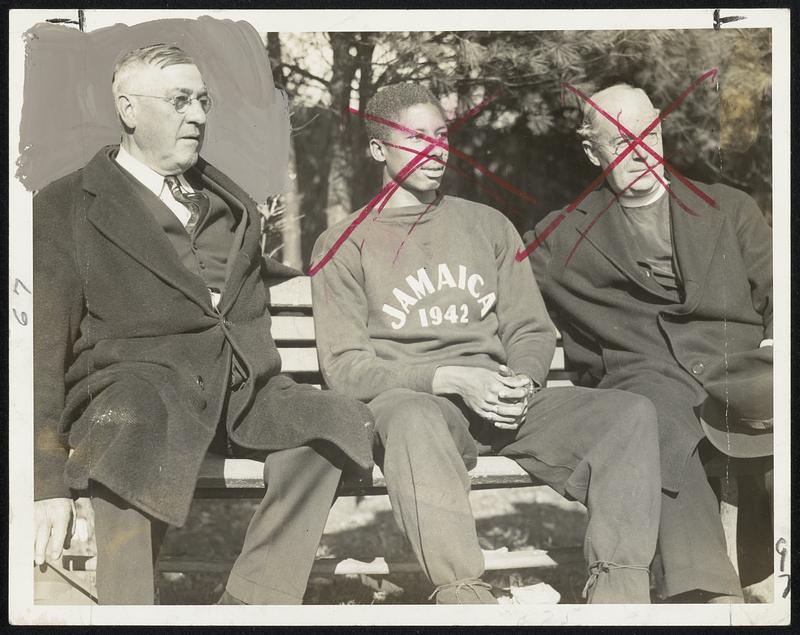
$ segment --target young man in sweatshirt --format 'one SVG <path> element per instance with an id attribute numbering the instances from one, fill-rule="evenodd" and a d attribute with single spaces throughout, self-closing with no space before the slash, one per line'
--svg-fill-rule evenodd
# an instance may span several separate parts
<path id="1" fill-rule="evenodd" d="M 328 387 L 365 401 L 376 418 L 374 442 L 375 461 L 382 467 L 395 518 L 408 538 L 425 574 L 432 582 L 437 603 L 497 603 L 489 585 L 480 580 L 485 567 L 469 502 L 470 481 L 468 470 L 474 467 L 479 453 L 492 452 L 513 458 L 527 471 L 563 495 L 583 502 L 590 512 L 584 550 L 589 566 L 587 590 L 589 602 L 649 603 L 649 567 L 656 545 L 660 500 L 659 457 L 654 407 L 647 399 L 621 391 L 597 391 L 581 388 L 543 388 L 557 339 L 530 267 L 514 258 L 523 243 L 513 225 L 497 210 L 437 192 L 447 163 L 447 127 L 440 104 L 428 90 L 413 84 L 398 84 L 379 91 L 366 106 L 371 157 L 383 164 L 383 185 L 393 193 L 383 207 L 377 205 L 351 233 L 345 234 L 353 216 L 328 229 L 316 242 L 313 259 L 318 266 L 312 278 L 318 348 L 322 372 Z"/>

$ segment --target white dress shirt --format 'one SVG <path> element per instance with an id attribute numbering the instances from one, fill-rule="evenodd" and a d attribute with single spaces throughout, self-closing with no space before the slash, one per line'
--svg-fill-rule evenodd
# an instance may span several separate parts
<path id="1" fill-rule="evenodd" d="M 120 146 L 116 159 L 118 164 L 149 190 L 153 192 L 173 213 L 185 228 L 190 217 L 190 213 L 186 206 L 175 199 L 169 187 L 165 182 L 165 177 L 137 159 Z M 182 174 L 176 175 L 182 190 L 189 193 L 195 191 Z M 216 308 L 222 295 L 215 290 L 209 289 L 212 305 Z"/>
<path id="2" fill-rule="evenodd" d="M 190 217 L 190 213 L 186 206 L 174 198 L 170 189 L 165 182 L 165 178 L 137 159 L 120 146 L 116 159 L 117 163 L 143 185 L 157 196 L 175 215 L 181 223 L 185 227 Z M 183 191 L 190 193 L 195 191 L 182 175 L 176 175 Z"/>

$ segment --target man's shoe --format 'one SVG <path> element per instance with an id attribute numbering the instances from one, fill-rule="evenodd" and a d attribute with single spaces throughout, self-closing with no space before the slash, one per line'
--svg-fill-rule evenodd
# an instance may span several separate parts
<path id="1" fill-rule="evenodd" d="M 697 604 L 714 603 L 720 603 L 724 604 L 733 603 L 743 603 L 744 601 L 741 596 L 714 593 L 699 589 L 691 590 L 671 597 L 667 599 L 667 603 Z"/>
<path id="2" fill-rule="evenodd" d="M 473 578 L 444 585 L 437 587 L 429 598 L 435 598 L 436 604 L 498 604 L 498 601 L 491 592 L 491 585 L 477 578 Z"/>

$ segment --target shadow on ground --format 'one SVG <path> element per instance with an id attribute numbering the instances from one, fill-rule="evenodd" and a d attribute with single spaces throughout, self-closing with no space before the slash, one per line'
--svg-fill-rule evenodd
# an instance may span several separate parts
<path id="1" fill-rule="evenodd" d="M 516 501 L 499 505 L 505 512 L 491 516 L 492 499 L 484 494 L 481 503 L 481 516 L 477 521 L 479 540 L 483 549 L 546 549 L 581 545 L 587 516 L 582 510 L 568 509 L 550 503 Z M 232 563 L 237 555 L 256 502 L 250 501 L 197 500 L 185 526 L 169 530 L 161 554 L 165 557 L 190 557 L 194 559 L 226 560 Z M 358 525 L 326 531 L 317 555 L 370 560 L 381 555 L 389 561 L 414 561 L 414 556 L 388 509 L 359 510 L 367 506 L 351 503 L 353 511 L 347 514 L 347 520 Z M 304 603 L 311 604 L 410 604 L 427 603 L 433 586 L 420 574 L 393 574 L 388 576 L 372 577 L 353 575 L 310 579 Z M 487 573 L 485 579 L 497 587 L 520 586 L 545 581 L 560 593 L 562 603 L 583 603 L 580 594 L 586 578 L 582 564 L 551 569 L 508 571 Z M 228 573 L 161 573 L 159 581 L 160 604 L 206 604 L 215 602 L 222 591 Z"/>

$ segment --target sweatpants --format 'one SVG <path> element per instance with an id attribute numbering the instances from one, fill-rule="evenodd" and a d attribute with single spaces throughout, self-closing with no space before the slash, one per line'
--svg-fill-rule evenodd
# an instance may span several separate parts
<path id="1" fill-rule="evenodd" d="M 227 592 L 247 604 L 301 604 L 318 545 L 341 478 L 341 469 L 322 453 L 311 447 L 304 446 L 270 453 L 264 460 L 264 476 L 267 487 L 265 495 L 259 504 L 248 527 L 242 550 L 233 567 L 227 583 Z M 94 483 L 92 494 L 97 545 L 97 595 L 100 604 L 154 604 L 154 565 L 166 525 L 133 508 L 107 489 Z"/>
<path id="2" fill-rule="evenodd" d="M 496 453 L 514 458 L 526 471 L 561 494 L 586 504 L 589 517 L 583 552 L 589 565 L 588 598 L 591 603 L 649 603 L 649 568 L 656 546 L 660 505 L 659 453 L 655 411 L 648 399 L 621 391 L 566 387 L 541 390 L 534 395 L 526 420 L 516 431 L 502 430 L 474 415 L 460 400 L 402 389 L 389 390 L 368 403 L 376 419 L 374 445 L 376 462 L 382 467 L 395 519 L 407 536 L 425 574 L 435 587 L 480 577 L 485 571 L 469 501 L 470 479 L 467 471 L 476 465 L 478 453 Z"/>

